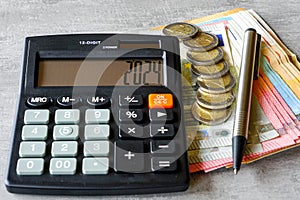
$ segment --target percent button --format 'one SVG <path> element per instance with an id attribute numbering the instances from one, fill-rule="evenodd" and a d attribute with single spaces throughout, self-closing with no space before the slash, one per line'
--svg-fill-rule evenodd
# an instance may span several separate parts
<path id="1" fill-rule="evenodd" d="M 132 121 L 137 122 L 141 122 L 143 119 L 143 114 L 142 110 L 138 109 L 129 109 L 131 110 L 125 109 L 120 109 L 119 112 L 119 121 L 122 122 L 128 122 Z"/>

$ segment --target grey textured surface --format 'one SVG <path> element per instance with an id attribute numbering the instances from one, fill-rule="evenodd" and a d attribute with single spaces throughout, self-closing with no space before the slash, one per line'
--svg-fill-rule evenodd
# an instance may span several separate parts
<path id="1" fill-rule="evenodd" d="M 15 110 L 16 101 L 18 96 L 18 87 L 24 37 L 31 35 L 89 32 L 139 32 L 152 27 L 186 19 L 196 18 L 238 7 L 252 8 L 260 14 L 278 34 L 287 46 L 298 55 L 300 55 L 299 31 L 300 15 L 300 2 L 296 0 L 269 0 L 261 2 L 253 0 L 248 1 L 228 0 L 194 0 L 190 1 L 176 0 L 171 1 L 159 0 L 144 1 L 140 0 L 105 0 L 101 1 L 91 0 L 38 0 L 8 1 L 0 0 L 0 7 L 0 136 L 0 177 L 1 181 L 0 188 L 0 200 L 13 199 L 79 199 L 83 197 L 60 197 L 21 195 L 14 195 L 7 192 L 3 183 L 9 148 L 11 131 Z M 300 147 L 256 162 L 243 167 L 238 176 L 233 176 L 232 171 L 223 169 L 206 174 L 200 173 L 191 175 L 191 185 L 188 191 L 180 193 L 134 196 L 88 197 L 84 199 L 169 199 L 252 199 L 299 199 L 300 193 Z"/>

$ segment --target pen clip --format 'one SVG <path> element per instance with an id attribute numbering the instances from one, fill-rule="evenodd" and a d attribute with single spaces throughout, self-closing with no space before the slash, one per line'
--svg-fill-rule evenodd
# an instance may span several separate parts
<path id="1" fill-rule="evenodd" d="M 261 52 L 261 35 L 259 34 L 257 34 L 256 47 L 255 59 L 254 68 L 254 74 L 253 78 L 254 80 L 258 79 L 259 75 L 260 58 Z"/>

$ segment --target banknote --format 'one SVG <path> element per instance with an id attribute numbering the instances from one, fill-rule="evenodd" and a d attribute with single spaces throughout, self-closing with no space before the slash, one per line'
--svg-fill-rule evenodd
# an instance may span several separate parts
<path id="1" fill-rule="evenodd" d="M 231 71 L 235 72 L 235 77 L 238 77 L 239 65 L 241 57 L 241 53 L 244 30 L 251 27 L 256 29 L 262 36 L 263 40 L 262 57 L 260 65 L 261 69 L 260 78 L 254 84 L 251 112 L 249 136 L 245 155 L 243 163 L 248 163 L 273 154 L 300 144 L 300 125 L 297 115 L 299 115 L 300 109 L 299 98 L 300 92 L 299 88 L 300 84 L 299 68 L 300 65 L 295 55 L 284 45 L 273 31 L 254 10 L 235 9 L 233 10 L 202 18 L 191 20 L 190 22 L 199 26 L 202 30 L 214 33 L 219 32 L 226 43 L 222 48 L 226 47 L 225 51 L 231 67 Z M 189 148 L 190 171 L 195 172 L 201 170 L 208 172 L 225 166 L 229 168 L 232 164 L 231 153 L 231 132 L 233 123 L 229 120 L 219 127 L 205 126 L 195 121 L 190 113 L 191 104 L 195 101 L 195 92 L 196 90 L 195 77 L 190 71 L 189 63 L 183 61 L 182 72 L 192 85 L 194 90 L 184 93 L 184 106 L 186 118 L 188 137 L 191 144 Z"/>

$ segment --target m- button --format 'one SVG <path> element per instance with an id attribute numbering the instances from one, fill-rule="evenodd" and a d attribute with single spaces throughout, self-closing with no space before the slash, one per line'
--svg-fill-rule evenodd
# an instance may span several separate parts
<path id="1" fill-rule="evenodd" d="M 82 99 L 70 96 L 61 96 L 57 98 L 57 102 L 60 107 L 65 107 L 69 108 L 79 103 L 81 100 Z"/>

